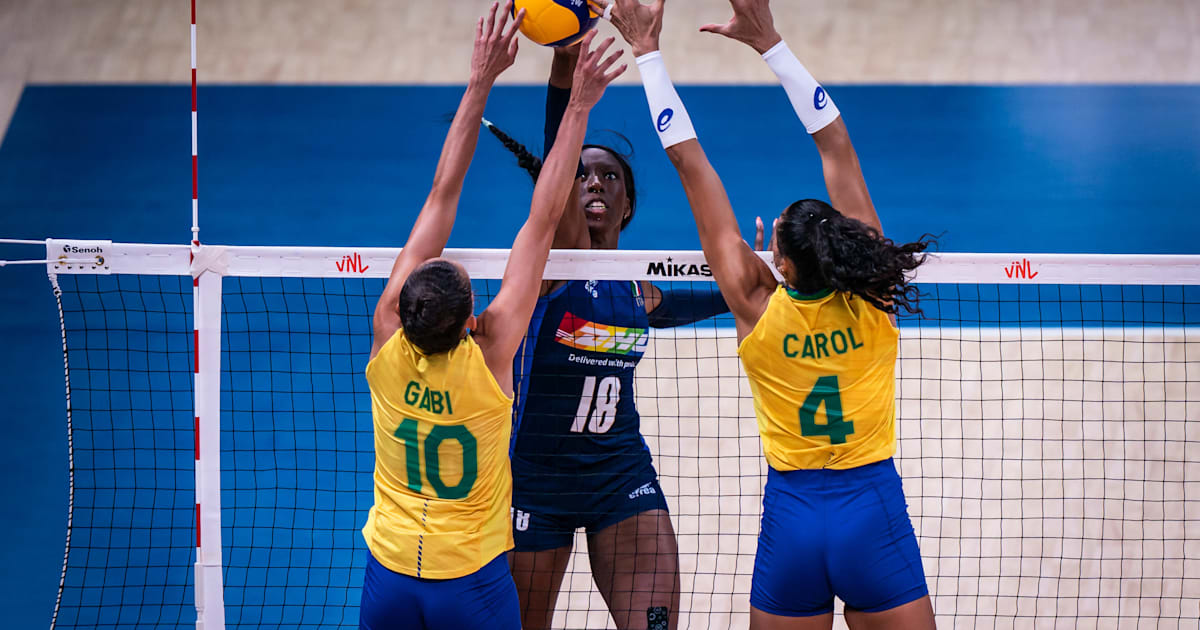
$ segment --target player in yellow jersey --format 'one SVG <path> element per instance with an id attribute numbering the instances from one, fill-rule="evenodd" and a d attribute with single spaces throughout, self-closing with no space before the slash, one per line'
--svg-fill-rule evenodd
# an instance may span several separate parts
<path id="1" fill-rule="evenodd" d="M 446 140 L 431 191 L 396 262 L 374 313 L 374 342 L 366 372 L 371 394 L 375 442 L 374 502 L 363 531 L 369 552 L 360 611 L 360 627 L 373 630 L 408 628 L 520 628 L 519 601 L 505 555 L 513 545 L 510 518 L 512 486 L 508 453 L 511 433 L 514 355 L 524 336 L 539 294 L 543 271 L 559 219 L 575 188 L 574 176 L 590 111 L 608 85 L 625 67 L 611 70 L 620 52 L 604 58 L 612 39 L 591 50 L 594 32 L 584 39 L 575 78 L 577 85 L 555 143 L 533 195 L 529 217 L 515 239 L 499 292 L 484 312 L 476 318 L 470 278 L 462 266 L 439 257 L 449 237 L 465 175 L 473 155 L 488 94 L 496 77 L 513 63 L 517 47 L 515 34 L 524 10 L 506 31 L 512 0 L 499 14 L 497 4 L 478 22 L 470 81 Z"/>
<path id="2" fill-rule="evenodd" d="M 600 0 L 602 7 L 614 2 L 611 19 L 634 50 L 658 134 L 684 185 L 712 273 L 735 318 L 741 358 L 750 382 L 765 455 L 770 465 L 751 595 L 751 627 L 758 629 L 829 629 L 832 625 L 834 596 L 846 602 L 846 621 L 851 628 L 926 629 L 935 625 L 919 551 L 892 456 L 895 450 L 894 373 L 898 341 L 895 314 L 901 310 L 916 311 L 917 288 L 909 285 L 907 275 L 922 262 L 927 241 L 898 245 L 884 237 L 847 131 L 836 106 L 775 32 L 767 0 L 731 0 L 735 14 L 729 22 L 701 28 L 752 45 L 779 77 L 797 113 L 818 147 L 833 207 L 811 198 L 791 204 L 776 221 L 772 249 L 781 285 L 768 265 L 743 241 L 723 185 L 705 155 L 663 63 L 658 44 L 664 0 L 645 6 L 638 0 Z"/>

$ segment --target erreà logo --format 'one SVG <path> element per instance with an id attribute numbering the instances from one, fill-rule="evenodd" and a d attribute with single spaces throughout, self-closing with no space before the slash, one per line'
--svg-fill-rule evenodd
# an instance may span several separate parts
<path id="1" fill-rule="evenodd" d="M 814 93 L 813 102 L 816 110 L 822 110 L 828 105 L 828 98 L 826 92 L 822 87 L 818 86 Z"/>
<path id="2" fill-rule="evenodd" d="M 646 274 L 651 276 L 674 277 L 712 277 L 712 272 L 710 266 L 706 263 L 701 264 L 675 263 L 672 258 L 668 258 L 664 261 L 650 262 L 647 269 Z"/>

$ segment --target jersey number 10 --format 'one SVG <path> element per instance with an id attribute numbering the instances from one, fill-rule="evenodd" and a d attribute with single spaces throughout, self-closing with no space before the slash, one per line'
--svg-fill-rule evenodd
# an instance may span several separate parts
<path id="1" fill-rule="evenodd" d="M 422 475 L 427 479 L 439 498 L 453 500 L 462 499 L 468 496 L 478 476 L 477 441 L 468 428 L 462 425 L 436 425 L 429 432 L 424 442 L 425 466 L 424 476 L 421 469 L 421 452 L 417 421 L 412 419 L 404 419 L 393 434 L 405 444 L 407 483 L 410 490 L 420 493 L 422 489 Z M 439 447 L 446 440 L 458 441 L 462 449 L 462 475 L 457 485 L 449 486 L 443 481 L 441 474 Z"/>
<path id="2" fill-rule="evenodd" d="M 579 433 L 584 432 L 585 424 L 588 431 L 599 434 L 608 432 L 615 423 L 621 384 L 618 376 L 609 376 L 602 379 L 597 388 L 597 380 L 595 376 L 586 376 L 584 385 L 576 416 L 569 431 Z"/>

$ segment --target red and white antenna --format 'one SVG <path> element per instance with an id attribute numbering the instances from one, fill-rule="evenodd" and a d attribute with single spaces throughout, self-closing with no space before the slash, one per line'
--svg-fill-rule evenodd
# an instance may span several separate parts
<path id="1" fill-rule="evenodd" d="M 222 276 L 195 264 L 204 256 L 200 247 L 198 217 L 196 0 L 191 0 L 191 70 L 192 206 L 191 249 L 193 262 L 194 380 L 194 431 L 196 476 L 195 491 L 196 562 L 194 566 L 194 597 L 197 613 L 196 630 L 225 630 L 222 569 L 220 478 L 220 355 Z"/>
<path id="2" fill-rule="evenodd" d="M 192 214 L 191 243 L 193 248 L 199 247 L 198 204 L 198 164 L 197 157 L 198 153 L 197 140 L 197 53 L 196 0 L 191 0 L 190 54 L 191 58 L 191 136 L 192 158 Z"/>

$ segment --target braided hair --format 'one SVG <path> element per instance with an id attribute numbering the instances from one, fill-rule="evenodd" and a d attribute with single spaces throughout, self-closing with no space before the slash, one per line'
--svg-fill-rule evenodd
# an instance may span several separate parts
<path id="1" fill-rule="evenodd" d="M 483 124 L 503 145 L 507 149 L 515 155 L 518 161 L 518 165 L 528 173 L 536 184 L 544 162 L 531 152 L 522 144 L 500 129 L 487 119 L 483 119 Z"/>
<path id="2" fill-rule="evenodd" d="M 796 278 L 785 279 L 800 293 L 814 293 L 826 289 L 855 294 L 886 313 L 898 314 L 902 308 L 909 313 L 920 314 L 918 289 L 910 283 L 909 273 L 925 261 L 926 256 L 921 254 L 935 241 L 927 233 L 915 242 L 898 245 L 861 221 L 845 216 L 823 201 L 806 199 L 794 203 L 785 210 L 776 228 L 776 240 L 779 253 L 794 264 Z"/>

